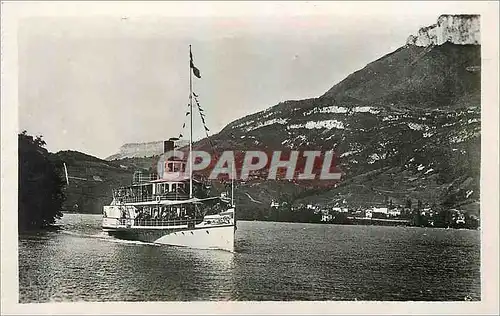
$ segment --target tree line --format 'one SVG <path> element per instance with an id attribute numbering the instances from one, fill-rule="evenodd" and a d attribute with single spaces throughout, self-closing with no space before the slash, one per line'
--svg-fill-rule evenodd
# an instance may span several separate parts
<path id="1" fill-rule="evenodd" d="M 32 137 L 24 131 L 18 135 L 18 226 L 19 232 L 29 231 L 43 229 L 50 227 L 63 215 L 61 211 L 63 202 L 65 198 L 63 190 L 65 182 L 60 167 L 63 164 L 45 148 L 46 143 L 41 136 Z"/>

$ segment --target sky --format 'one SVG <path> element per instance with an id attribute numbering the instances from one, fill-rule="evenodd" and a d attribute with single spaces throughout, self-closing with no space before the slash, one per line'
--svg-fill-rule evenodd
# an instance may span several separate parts
<path id="1" fill-rule="evenodd" d="M 254 10 L 256 14 L 199 14 L 199 11 L 187 10 L 182 14 L 172 15 L 160 10 L 135 14 L 111 14 L 71 16 L 33 16 L 20 20 L 18 31 L 18 86 L 19 106 L 18 110 L 19 130 L 43 136 L 50 151 L 76 150 L 102 158 L 117 152 L 124 143 L 156 141 L 178 136 L 185 121 L 189 94 L 189 45 L 192 45 L 195 66 L 200 69 L 202 79 L 193 78 L 193 87 L 206 114 L 206 121 L 211 134 L 215 134 L 231 121 L 267 108 L 283 101 L 318 97 L 351 73 L 404 45 L 408 36 L 417 32 L 420 27 L 434 24 L 444 8 L 438 6 L 414 11 L 410 14 L 394 11 L 361 12 L 356 15 L 334 10 L 332 6 L 322 10 L 291 11 L 275 9 L 271 12 Z M 199 139 L 204 135 L 198 113 L 195 111 L 195 139 Z M 187 127 L 182 134 L 188 135 Z"/>

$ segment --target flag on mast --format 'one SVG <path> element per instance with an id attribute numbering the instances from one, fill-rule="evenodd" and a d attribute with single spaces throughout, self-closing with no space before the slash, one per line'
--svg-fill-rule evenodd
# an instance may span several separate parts
<path id="1" fill-rule="evenodd" d="M 194 66 L 193 57 L 191 50 L 190 51 L 190 66 L 193 71 L 193 73 L 197 78 L 201 78 L 200 71 L 199 69 Z"/>

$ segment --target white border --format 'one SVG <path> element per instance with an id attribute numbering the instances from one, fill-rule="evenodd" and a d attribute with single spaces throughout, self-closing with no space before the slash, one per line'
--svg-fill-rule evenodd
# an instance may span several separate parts
<path id="1" fill-rule="evenodd" d="M 11 314 L 128 314 L 206 314 L 210 313 L 227 314 L 301 314 L 305 313 L 322 314 L 385 314 L 389 313 L 450 314 L 475 314 L 498 313 L 498 214 L 499 208 L 498 191 L 498 116 L 498 57 L 498 16 L 499 6 L 497 2 L 462 1 L 394 2 L 198 2 L 103 2 L 2 2 L 2 38 L 1 151 L 1 286 L 1 312 Z M 170 16 L 252 16 L 291 16 L 301 14 L 340 14 L 362 19 L 364 14 L 383 15 L 388 13 L 413 14 L 426 11 L 430 7 L 443 13 L 481 14 L 482 48 L 483 61 L 482 68 L 482 162 L 481 170 L 482 250 L 482 301 L 458 303 L 392 302 L 211 302 L 147 303 L 70 303 L 18 304 L 17 221 L 17 44 L 16 30 L 19 18 L 31 16 L 90 16 L 101 15 L 128 16 L 149 15 L 167 11 Z"/>

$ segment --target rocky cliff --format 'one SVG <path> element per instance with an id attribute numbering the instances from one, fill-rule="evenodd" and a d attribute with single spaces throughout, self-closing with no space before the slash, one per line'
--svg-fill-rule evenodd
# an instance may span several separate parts
<path id="1" fill-rule="evenodd" d="M 152 141 L 154 142 L 134 143 L 126 143 L 120 147 L 119 152 L 106 158 L 109 161 L 118 159 L 131 158 L 135 158 L 150 157 L 159 155 L 163 153 L 163 141 Z M 178 144 L 180 147 L 186 145 L 186 141 L 179 141 Z"/>
<path id="2" fill-rule="evenodd" d="M 163 150 L 163 141 L 153 141 L 155 142 L 135 143 L 127 143 L 121 146 L 118 153 L 106 158 L 106 160 L 111 160 L 127 158 L 140 157 L 148 157 L 156 155 L 161 154 Z"/>
<path id="3" fill-rule="evenodd" d="M 441 45 L 447 42 L 460 45 L 468 45 L 466 44 L 480 45 L 480 15 L 441 15 L 438 19 L 436 24 L 430 26 L 424 27 L 419 30 L 417 35 L 410 35 L 406 44 L 420 46 Z"/>

